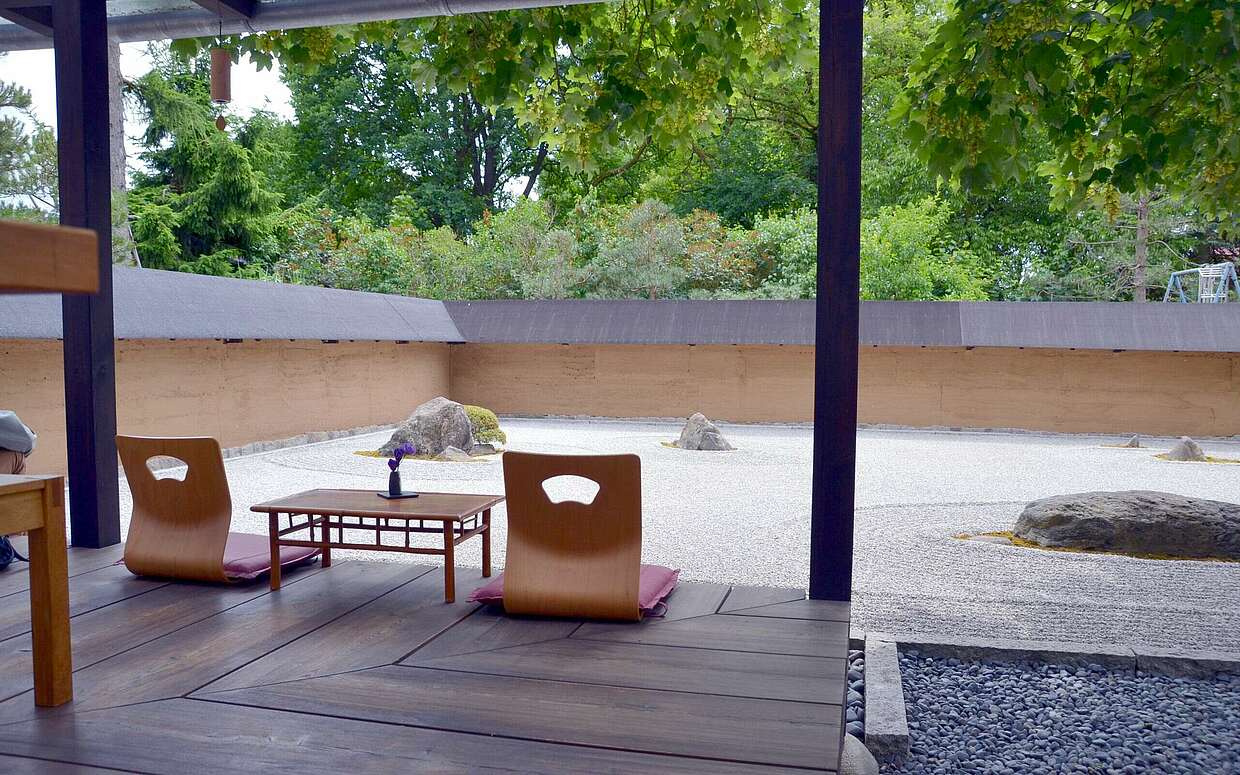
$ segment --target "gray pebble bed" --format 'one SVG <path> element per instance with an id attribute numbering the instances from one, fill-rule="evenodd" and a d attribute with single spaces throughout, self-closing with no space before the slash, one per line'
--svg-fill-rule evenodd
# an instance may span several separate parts
<path id="1" fill-rule="evenodd" d="M 863 650 L 850 650 L 848 657 L 848 667 L 846 677 L 848 688 L 846 703 L 846 731 L 860 740 L 864 739 L 865 726 L 864 673 L 865 662 Z"/>
<path id="2" fill-rule="evenodd" d="M 1144 773 L 1223 775 L 1240 771 L 1240 676 L 1220 675 L 1211 680 L 1132 674 L 1095 667 L 982 663 L 924 657 L 912 649 L 900 657 L 911 742 L 910 756 L 898 767 L 885 766 L 882 772 L 903 775 L 974 773 L 985 775 L 1131 774 Z"/>

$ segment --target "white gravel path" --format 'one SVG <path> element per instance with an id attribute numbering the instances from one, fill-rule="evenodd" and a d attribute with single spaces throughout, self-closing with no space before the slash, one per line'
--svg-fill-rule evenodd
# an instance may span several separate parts
<path id="1" fill-rule="evenodd" d="M 1010 528 L 1026 501 L 1054 494 L 1091 490 L 1153 489 L 1229 501 L 1240 501 L 1240 466 L 1162 462 L 1152 456 L 1171 442 L 1147 439 L 1153 450 L 1104 448 L 1117 439 L 1036 434 L 861 430 L 858 453 L 854 628 L 873 631 L 1101 642 L 1240 651 L 1240 564 L 1150 561 L 1095 555 L 1068 555 L 955 539 L 956 532 Z M 738 449 L 732 452 L 689 452 L 660 445 L 678 435 L 679 425 L 661 421 L 503 418 L 511 449 L 568 453 L 635 452 L 643 458 L 644 560 L 682 568 L 684 579 L 796 587 L 806 585 L 812 430 L 804 425 L 724 425 L 723 431 Z M 380 488 L 387 482 L 385 461 L 351 454 L 356 450 L 378 448 L 387 434 L 371 434 L 233 459 L 226 464 L 234 501 L 234 530 L 264 533 L 267 520 L 247 511 L 250 504 L 315 487 Z M 407 488 L 458 492 L 503 492 L 499 459 L 468 463 L 408 462 L 401 468 Z M 1203 443 L 1209 454 L 1240 459 L 1240 441 Z M 458 563 L 480 565 L 480 542 L 462 545 Z M 503 565 L 505 533 L 501 507 L 495 537 L 496 563 Z M 425 562 L 425 557 L 368 552 L 368 559 Z M 129 514 L 128 494 L 122 482 L 122 514 Z"/>

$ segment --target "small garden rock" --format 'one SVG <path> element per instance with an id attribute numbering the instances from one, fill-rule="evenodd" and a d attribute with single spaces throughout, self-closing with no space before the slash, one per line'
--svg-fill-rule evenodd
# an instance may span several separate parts
<path id="1" fill-rule="evenodd" d="M 495 454 L 498 451 L 495 445 L 488 443 L 476 443 L 468 451 L 470 456 L 478 456 Z"/>
<path id="2" fill-rule="evenodd" d="M 716 426 L 701 413 L 696 413 L 689 417 L 675 446 L 682 449 L 710 451 L 723 451 L 735 449 L 722 435 Z"/>
<path id="3" fill-rule="evenodd" d="M 439 396 L 417 407 L 408 419 L 398 427 L 389 440 L 379 450 L 382 455 L 390 455 L 400 444 L 411 443 L 416 449 L 416 454 L 433 456 L 441 454 L 447 447 L 455 447 L 459 450 L 469 449 L 474 445 L 469 417 L 461 404 Z"/>
<path id="4" fill-rule="evenodd" d="M 1139 435 L 1133 435 L 1128 441 L 1121 446 L 1128 448 L 1142 448 L 1141 440 Z"/>
<path id="5" fill-rule="evenodd" d="M 435 460 L 446 462 L 469 462 L 472 458 L 471 454 L 463 450 L 456 447 L 450 446 L 445 449 L 435 457 Z"/>
<path id="6" fill-rule="evenodd" d="M 1165 454 L 1166 459 L 1176 461 L 1205 462 L 1207 457 L 1202 449 L 1195 441 L 1188 437 L 1181 437 L 1175 446 Z"/>

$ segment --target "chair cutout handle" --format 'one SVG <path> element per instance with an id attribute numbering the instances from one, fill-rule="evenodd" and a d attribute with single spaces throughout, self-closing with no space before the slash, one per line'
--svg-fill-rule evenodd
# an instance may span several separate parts
<path id="1" fill-rule="evenodd" d="M 160 455 L 154 455 L 146 459 L 145 464 L 155 480 L 166 480 L 185 481 L 189 470 L 189 464 L 185 461 L 174 456 Z"/>
<path id="2" fill-rule="evenodd" d="M 593 504 L 600 490 L 599 483 L 587 477 L 566 474 L 554 476 L 543 480 L 541 487 L 549 502 L 553 504 L 568 502 L 580 503 L 587 506 Z"/>

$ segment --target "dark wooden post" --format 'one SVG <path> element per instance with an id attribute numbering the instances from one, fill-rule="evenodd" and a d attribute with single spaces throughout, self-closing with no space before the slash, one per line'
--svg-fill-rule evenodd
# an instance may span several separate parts
<path id="1" fill-rule="evenodd" d="M 93 229 L 98 234 L 99 292 L 94 295 L 63 295 L 62 304 L 66 420 L 72 544 L 96 548 L 120 542 L 118 468 L 115 444 L 116 425 L 111 242 L 108 46 L 105 0 L 53 0 L 52 21 L 55 50 L 60 218 L 62 224 Z"/>
<path id="2" fill-rule="evenodd" d="M 856 444 L 859 326 L 861 91 L 863 0 L 821 0 L 820 13 L 817 251 L 818 257 L 816 324 L 814 437 L 809 592 L 811 599 L 851 600 Z"/>

